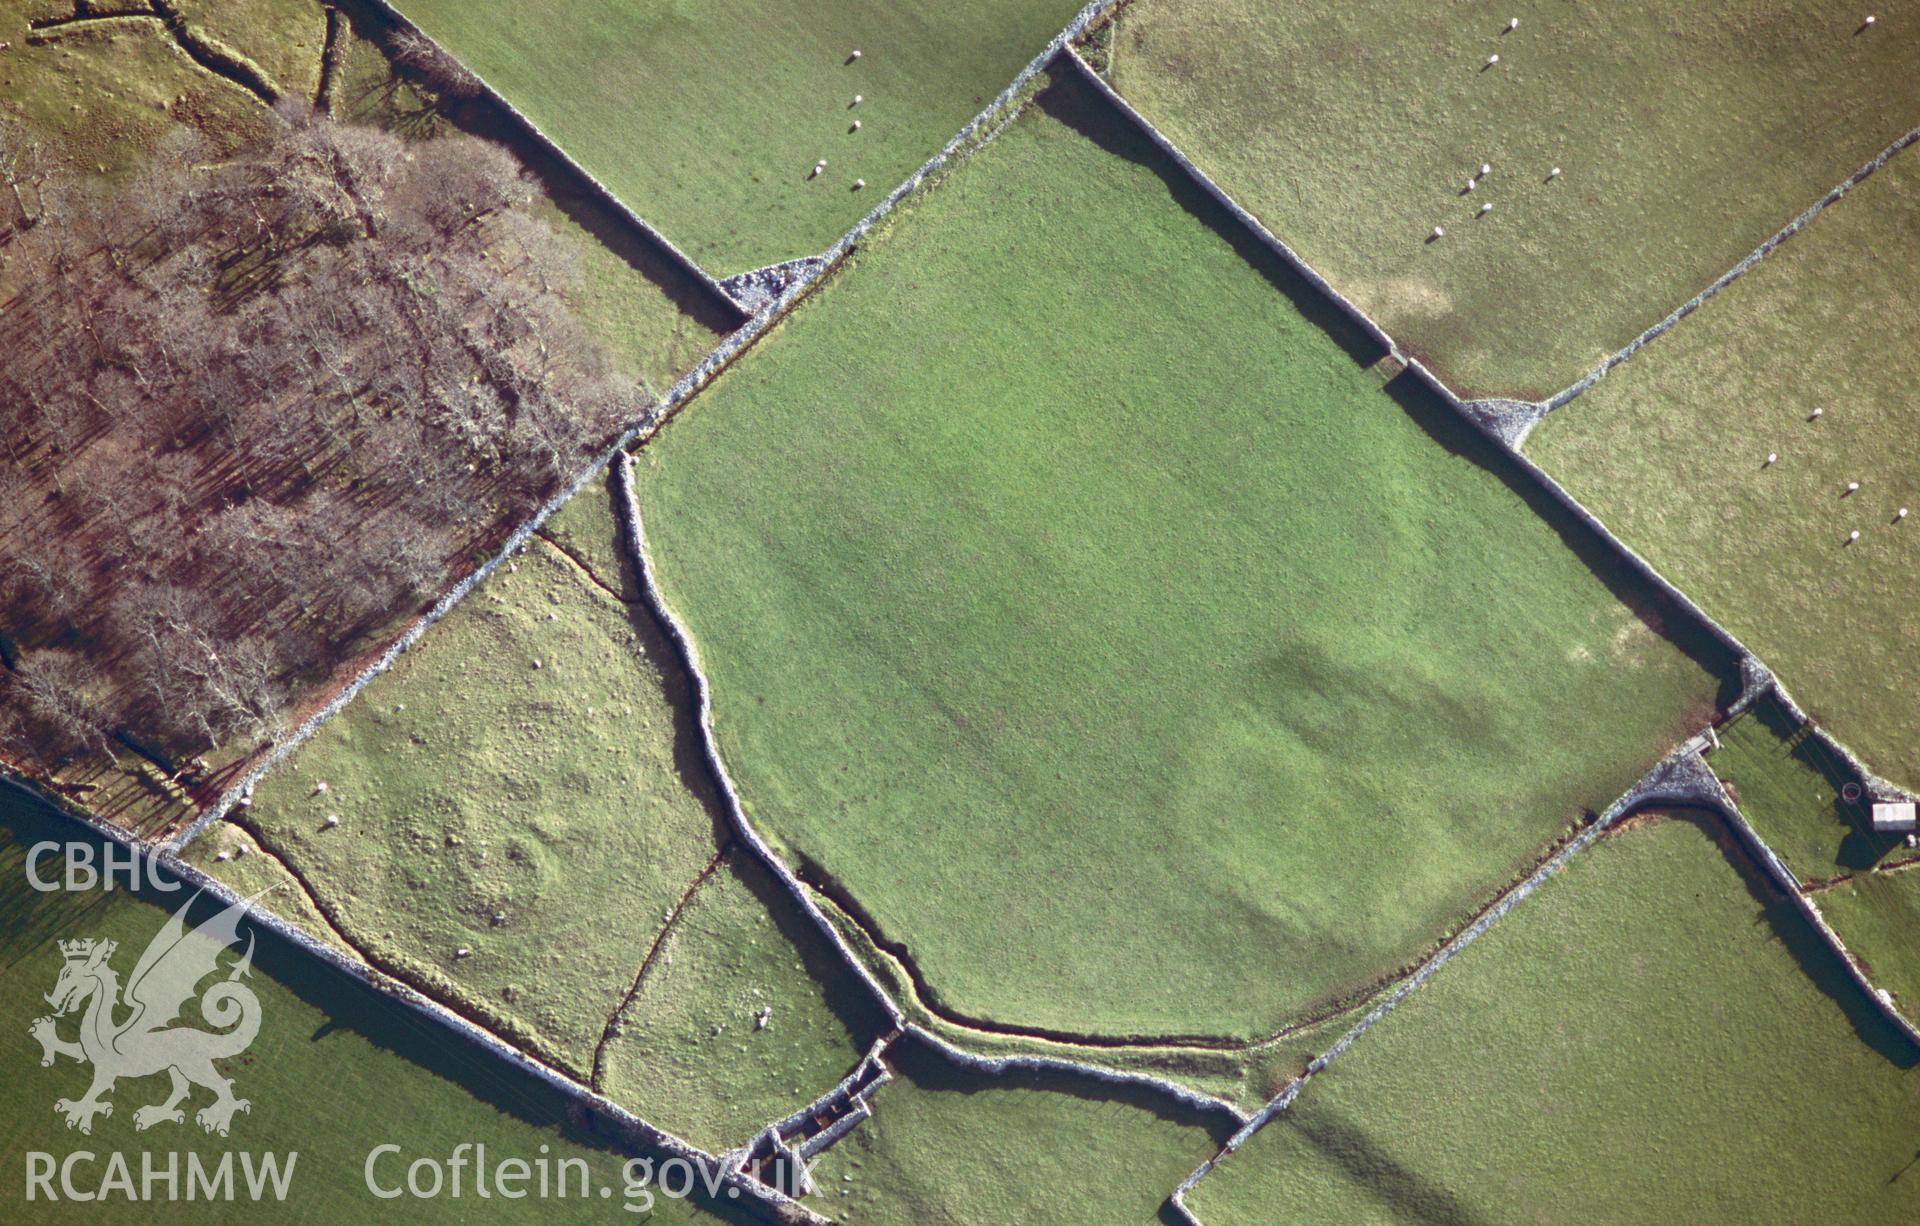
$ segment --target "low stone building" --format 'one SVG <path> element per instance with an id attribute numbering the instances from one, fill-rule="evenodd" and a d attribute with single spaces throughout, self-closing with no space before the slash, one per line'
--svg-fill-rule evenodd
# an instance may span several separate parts
<path id="1" fill-rule="evenodd" d="M 1910 833 L 1916 831 L 1916 804 L 1911 801 L 1890 802 L 1878 801 L 1872 805 L 1872 827 L 1876 833 Z"/>

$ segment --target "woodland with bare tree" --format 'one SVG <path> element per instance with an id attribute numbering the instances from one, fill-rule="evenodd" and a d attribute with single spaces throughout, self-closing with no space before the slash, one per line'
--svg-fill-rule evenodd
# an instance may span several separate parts
<path id="1" fill-rule="evenodd" d="M 321 675 L 465 569 L 651 401 L 648 391 L 614 368 L 567 304 L 575 274 L 558 239 L 531 211 L 534 189 L 504 149 L 464 135 L 414 143 L 283 107 L 267 141 L 221 160 L 182 128 L 135 179 L 109 195 L 39 173 L 29 151 L 0 131 L 0 338 L 0 754 L 45 771 L 79 754 L 184 757 L 239 739 L 269 739 L 281 730 L 300 680 Z"/>

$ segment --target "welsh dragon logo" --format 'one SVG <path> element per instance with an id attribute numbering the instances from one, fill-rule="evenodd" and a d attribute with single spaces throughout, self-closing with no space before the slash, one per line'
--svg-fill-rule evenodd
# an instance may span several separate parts
<path id="1" fill-rule="evenodd" d="M 90 1134 L 96 1116 L 111 1117 L 113 1104 L 103 1099 L 122 1077 L 143 1078 L 165 1071 L 172 1081 L 166 1101 L 138 1108 L 133 1118 L 137 1129 L 185 1121 L 181 1105 L 196 1085 L 212 1091 L 216 1100 L 196 1112 L 195 1119 L 208 1132 L 226 1135 L 234 1113 L 249 1110 L 250 1101 L 233 1096 L 231 1080 L 219 1074 L 214 1062 L 246 1051 L 260 1028 L 260 1001 L 240 979 L 250 974 L 253 940 L 249 932 L 245 952 L 224 979 L 209 986 L 199 998 L 200 1018 L 220 1030 L 210 1031 L 174 1024 L 202 980 L 219 970 L 219 955 L 239 942 L 238 926 L 253 900 L 239 901 L 189 932 L 185 920 L 192 898 L 176 912 L 139 957 L 122 995 L 118 974 L 110 964 L 118 943 L 88 939 L 58 942 L 63 964 L 53 991 L 44 997 L 55 1013 L 35 1019 L 28 1032 L 43 1047 L 43 1068 L 63 1055 L 93 1066 L 92 1086 L 79 1100 L 61 1099 L 54 1106 L 70 1127 Z M 55 1020 L 84 1007 L 76 1043 L 58 1037 Z"/>

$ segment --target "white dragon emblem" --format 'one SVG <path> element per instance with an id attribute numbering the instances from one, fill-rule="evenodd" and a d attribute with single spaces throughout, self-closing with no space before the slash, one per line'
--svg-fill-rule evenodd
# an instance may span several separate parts
<path id="1" fill-rule="evenodd" d="M 27 1032 L 43 1046 L 42 1067 L 50 1066 L 62 1055 L 93 1065 L 93 1082 L 84 1097 L 55 1103 L 68 1126 L 90 1134 L 96 1116 L 111 1117 L 113 1105 L 103 1099 L 121 1077 L 146 1077 L 165 1071 L 171 1076 L 171 1091 L 165 1102 L 138 1108 L 133 1118 L 140 1131 L 164 1122 L 183 1123 L 181 1104 L 195 1084 L 213 1091 L 216 1100 L 196 1113 L 196 1121 L 209 1132 L 227 1135 L 234 1112 L 250 1110 L 249 1100 L 233 1097 L 231 1080 L 220 1075 L 213 1062 L 245 1052 L 260 1028 L 260 1003 L 252 990 L 238 980 L 250 972 L 253 937 L 225 980 L 210 985 L 199 1000 L 200 1016 L 220 1032 L 173 1025 L 203 978 L 219 970 L 218 955 L 239 941 L 238 926 L 254 899 L 238 901 L 189 932 L 184 919 L 194 900 L 189 899 L 158 933 L 136 963 L 122 1001 L 118 975 L 109 963 L 118 942 L 89 939 L 58 942 L 64 961 L 53 991 L 44 997 L 55 1013 L 36 1019 Z M 76 1043 L 58 1037 L 55 1021 L 85 1004 Z"/>

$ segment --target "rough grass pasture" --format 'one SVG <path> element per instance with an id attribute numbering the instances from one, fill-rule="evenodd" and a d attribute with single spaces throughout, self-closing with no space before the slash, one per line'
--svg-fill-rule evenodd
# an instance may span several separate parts
<path id="1" fill-rule="evenodd" d="M 1275 4 L 1260 0 L 1139 0 L 1123 10 L 1110 48 L 1115 85 L 1208 173 L 1461 394 L 1543 397 L 1566 387 L 1734 264 L 1920 119 L 1920 4 L 1880 7 L 1875 27 L 1860 32 L 1864 8 L 1841 0 L 1746 0 L 1718 5 L 1527 0 L 1495 10 L 1471 3 L 1387 0 L 1351 5 Z M 1493 171 L 1465 191 L 1484 163 Z"/>
<path id="2" fill-rule="evenodd" d="M 317 98 L 326 33 L 326 8 L 316 0 L 173 0 L 181 20 L 207 38 L 254 63 L 283 93 L 310 101 Z"/>
<path id="3" fill-rule="evenodd" d="M 1920 783 L 1920 621 L 1913 616 L 1912 590 L 1920 568 L 1920 519 L 1899 520 L 1900 507 L 1920 507 L 1920 450 L 1911 445 L 1920 427 L 1920 351 L 1912 343 L 1920 311 L 1920 154 L 1909 148 L 1675 329 L 1534 429 L 1527 450 L 1623 538 L 1760 655 L 1817 721 L 1864 758 L 1868 768 L 1910 788 Z"/>
<path id="4" fill-rule="evenodd" d="M 861 989 L 758 870 L 731 855 L 685 713 L 685 683 L 648 615 L 622 602 L 630 588 L 604 483 L 577 495 L 514 563 L 487 582 L 264 783 L 240 821 L 289 862 L 354 945 L 401 964 L 433 990 L 555 1059 L 655 1124 L 717 1149 L 745 1143 L 759 1128 L 808 1102 L 851 1070 L 874 1035 Z M 213 865 L 224 876 L 255 859 Z M 774 1010 L 763 1030 L 754 1015 Z"/>
<path id="5" fill-rule="evenodd" d="M 138 18 L 91 20 L 54 31 L 45 43 L 28 41 L 28 18 L 71 16 L 71 2 L 30 5 L 0 0 L 0 40 L 12 43 L 0 56 L 0 118 L 9 119 L 52 162 L 112 184 L 141 166 L 171 129 L 191 126 L 221 153 L 266 134 L 266 110 L 252 94 L 193 63 L 157 20 Z M 530 168 L 548 193 L 538 211 L 575 252 L 581 268 L 576 309 L 616 360 L 658 392 L 697 360 L 737 321 L 737 313 L 695 284 L 682 268 L 619 224 L 607 206 L 537 158 Z M 196 29 L 204 18 L 227 48 L 262 65 L 289 66 L 311 53 L 316 77 L 324 12 L 313 0 L 207 0 L 181 6 L 182 19 Z M 332 92 L 339 121 L 374 124 L 422 138 L 444 132 L 449 124 L 435 100 L 394 76 L 380 48 L 356 24 L 349 32 L 340 79 Z M 117 766 L 93 757 L 75 764 L 63 774 L 64 783 L 98 788 L 86 800 L 92 811 L 149 831 L 183 821 L 218 788 L 193 796 L 139 759 L 126 756 Z M 245 742 L 230 742 L 208 755 L 224 778 L 255 748 Z M 328 688 L 322 678 L 296 699 L 308 704 Z M 342 656 L 356 656 L 370 647 L 365 641 L 343 649 Z M 7 294 L 4 267 L 0 267 L 0 296 Z"/>
<path id="6" fill-rule="evenodd" d="M 1210 1226 L 1281 1222 L 1522 1222 L 1576 1216 L 1586 1222 L 1712 1221 L 1908 1222 L 1920 1207 L 1913 1123 L 1919 1058 L 1852 987 L 1806 924 L 1729 850 L 1715 819 L 1674 818 L 1630 830 L 1591 846 L 1307 1086 L 1293 1106 L 1202 1180 L 1188 1202 Z"/>
<path id="7" fill-rule="evenodd" d="M 1815 902 L 1830 925 L 1837 931 L 1851 953 L 1863 963 L 1875 987 L 1892 993 L 1899 1008 L 1910 1018 L 1920 1022 L 1920 872 L 1911 864 L 1860 872 L 1816 894 Z"/>
<path id="8" fill-rule="evenodd" d="M 262 904 L 303 926 L 309 933 L 358 958 L 359 954 L 336 933 L 302 886 L 278 859 L 262 850 L 257 841 L 233 823 L 222 823 L 209 829 L 185 850 L 182 859 L 249 898 L 264 890 L 271 891 Z"/>
<path id="9" fill-rule="evenodd" d="M 12 1061 L 0 1099 L 0 1193 L 10 1202 L 9 1220 L 43 1223 L 252 1223 L 265 1220 L 323 1226 L 344 1221 L 411 1224 L 473 1221 L 478 1202 L 472 1197 L 382 1200 L 368 1193 L 363 1174 L 369 1150 L 386 1143 L 403 1147 L 376 1167 L 383 1186 L 405 1180 L 405 1164 L 420 1156 L 444 1160 L 462 1143 L 484 1144 L 493 1160 L 509 1157 L 585 1160 L 594 1186 L 612 1185 L 616 1199 L 485 1201 L 488 1223 L 607 1222 L 619 1199 L 626 1153 L 573 1120 L 565 1103 L 497 1058 L 484 1056 L 378 994 L 328 970 L 258 928 L 250 986 L 260 999 L 262 1027 L 248 1051 L 219 1065 L 251 1108 L 235 1117 L 229 1137 L 206 1133 L 193 1120 L 136 1131 L 135 1109 L 166 1097 L 166 1078 L 122 1079 L 110 1097 L 117 1108 L 87 1135 L 68 1130 L 52 1103 L 86 1091 L 89 1071 L 63 1057 L 52 1069 L 38 1066 L 38 1046 L 26 1037 L 31 1021 L 50 1012 L 45 1000 L 62 964 L 56 941 L 87 937 L 119 941 L 113 964 L 125 974 L 187 893 L 135 896 L 126 892 L 40 893 L 26 885 L 26 848 L 41 840 L 86 841 L 81 829 L 10 787 L 0 787 L 0 906 L 6 937 L 0 956 L 0 1015 Z M 180 1153 L 181 1200 L 137 1204 L 114 1196 L 88 1203 L 24 1199 L 27 1152 L 50 1152 L 57 1162 L 82 1149 L 96 1155 L 75 1165 L 75 1182 L 85 1190 L 105 1177 L 109 1152 L 125 1153 L 138 1187 L 140 1152 Z M 285 1202 L 185 1200 L 186 1152 L 212 1167 L 226 1154 L 236 1162 L 235 1186 L 245 1189 L 236 1152 L 298 1154 Z M 648 1222 L 714 1221 L 689 1204 L 662 1202 Z M 210 1101 L 210 1092 L 195 1089 L 189 1111 Z M 190 1005 L 184 1023 L 202 1026 L 196 1007 Z M 70 1038 L 76 1025 L 70 1016 L 60 1028 Z"/>
<path id="10" fill-rule="evenodd" d="M 1870 798 L 1848 803 L 1841 791 L 1858 777 L 1805 725 L 1800 725 L 1777 702 L 1765 701 L 1720 731 L 1721 747 L 1708 754 L 1708 762 L 1718 777 L 1735 792 L 1739 806 L 1759 834 L 1803 881 L 1818 881 L 1869 867 L 1899 853 L 1900 837 L 1872 832 Z"/>
<path id="11" fill-rule="evenodd" d="M 822 251 L 957 132 L 1066 24 L 1080 5 L 1074 0 L 974 0 L 948 5 L 904 5 L 884 0 L 835 0 L 798 6 L 754 0 L 745 3 L 560 0 L 535 6 L 495 0 L 401 0 L 400 10 L 491 84 L 623 200 L 712 273 L 721 276 Z M 829 165 L 817 179 L 809 174 L 823 157 Z"/>
<path id="12" fill-rule="evenodd" d="M 507 144 L 541 184 L 547 196 L 539 215 L 576 250 L 581 276 L 575 306 L 592 332 L 630 371 L 648 380 L 657 394 L 698 361 L 725 334 L 740 323 L 736 307 L 720 300 L 655 243 L 635 233 L 612 207 L 486 107 L 433 96 L 421 83 L 395 74 L 376 40 L 375 22 L 358 4 L 349 6 L 351 37 L 336 93 L 336 113 L 355 122 L 375 123 L 409 135 L 429 136 L 449 124 Z M 311 0 L 274 0 L 282 4 L 304 5 Z"/>
<path id="13" fill-rule="evenodd" d="M 1549 843 L 1582 808 L 1602 808 L 1715 704 L 1716 680 L 1614 592 L 1628 582 L 1471 430 L 1399 381 L 1385 385 L 1368 348 L 1091 93 L 1069 78 L 924 198 L 643 450 L 637 480 L 663 590 L 698 640 L 713 681 L 720 745 L 756 818 L 817 880 L 833 879 L 909 954 L 945 1005 L 967 1015 L 1083 1033 L 1263 1035 L 1314 1004 L 1359 991 L 1417 954 Z"/>
<path id="14" fill-rule="evenodd" d="M 240 820 L 306 879 L 354 942 L 396 959 L 440 990 L 505 1022 L 576 1071 L 588 1070 L 605 1024 L 622 1000 L 664 917 L 715 851 L 718 830 L 674 696 L 680 683 L 624 606 L 551 544 L 537 538 L 509 569 L 504 567 L 267 779 Z"/>
<path id="15" fill-rule="evenodd" d="M 850 1072 L 885 1025 L 885 1016 L 839 956 L 751 855 L 736 845 L 694 892 L 650 957 L 605 1049 L 601 1089 L 617 1101 L 647 1104 L 647 1119 L 714 1152 L 748 1143 L 765 1125 L 806 1105 Z"/>
<path id="16" fill-rule="evenodd" d="M 1020 1076 L 988 1077 L 961 1071 L 926 1048 L 904 1041 L 891 1047 L 886 1058 L 896 1077 L 870 1100 L 874 1114 L 827 1152 L 814 1177 L 823 1191 L 808 1203 L 818 1211 L 848 1223 L 1050 1224 L 1084 1226 L 1154 1222 L 1172 1188 L 1226 1139 L 1207 1122 L 1165 1109 L 1159 1099 L 1143 1096 L 1102 1097 L 1103 1085 L 1064 1078 Z"/>
<path id="17" fill-rule="evenodd" d="M 21 125 L 49 159 L 80 172 L 120 176 L 140 161 L 176 123 L 184 123 L 207 135 L 217 148 L 226 150 L 261 133 L 266 119 L 258 100 L 234 84 L 199 67 L 181 51 L 157 21 L 135 19 L 95 23 L 38 43 L 28 40 L 29 7 L 16 0 L 0 0 L 0 40 L 12 44 L 0 54 L 0 115 Z"/>

